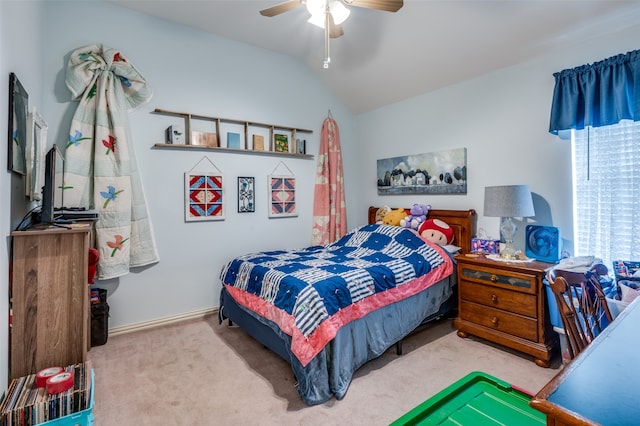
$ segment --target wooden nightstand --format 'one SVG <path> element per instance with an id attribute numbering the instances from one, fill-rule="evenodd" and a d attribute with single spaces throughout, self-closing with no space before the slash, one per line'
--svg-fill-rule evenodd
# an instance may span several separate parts
<path id="1" fill-rule="evenodd" d="M 531 355 L 535 358 L 535 363 L 542 367 L 548 367 L 551 358 L 558 345 L 557 335 L 553 332 L 549 316 L 543 280 L 545 272 L 552 264 L 536 261 L 521 263 L 510 263 L 492 260 L 480 255 L 461 255 L 456 257 L 457 261 L 459 304 L 459 312 L 454 324 L 460 337 L 466 338 L 471 334 Z"/>

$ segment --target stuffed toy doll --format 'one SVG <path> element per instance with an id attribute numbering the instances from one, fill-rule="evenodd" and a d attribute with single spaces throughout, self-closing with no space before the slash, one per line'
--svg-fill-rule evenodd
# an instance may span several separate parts
<path id="1" fill-rule="evenodd" d="M 389 211 L 384 217 L 383 224 L 387 225 L 396 226 L 400 226 L 400 223 L 403 218 L 406 217 L 407 213 L 405 209 L 399 208 L 398 209 Z"/>
<path id="2" fill-rule="evenodd" d="M 420 204 L 414 204 L 411 208 L 409 214 L 405 218 L 400 221 L 400 226 L 412 229 L 417 231 L 422 223 L 426 220 L 429 211 L 431 207 L 430 205 Z"/>
<path id="3" fill-rule="evenodd" d="M 453 229 L 443 221 L 438 219 L 428 219 L 420 225 L 418 233 L 421 238 L 425 240 L 430 241 L 439 245 L 442 246 L 450 245 L 453 241 L 454 237 Z"/>

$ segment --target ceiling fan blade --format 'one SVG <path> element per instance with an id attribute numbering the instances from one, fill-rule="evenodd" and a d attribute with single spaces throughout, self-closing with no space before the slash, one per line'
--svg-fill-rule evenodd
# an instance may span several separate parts
<path id="1" fill-rule="evenodd" d="M 345 34 L 341 25 L 335 25 L 330 27 L 330 33 L 329 31 L 330 38 L 338 38 Z"/>
<path id="2" fill-rule="evenodd" d="M 344 33 L 342 26 L 343 25 L 338 25 L 334 23 L 333 17 L 329 14 L 329 37 L 332 38 L 338 38 L 345 34 Z"/>
<path id="3" fill-rule="evenodd" d="M 271 17 L 287 12 L 303 5 L 301 0 L 289 0 L 271 7 L 260 11 L 260 14 L 264 16 Z"/>
<path id="4" fill-rule="evenodd" d="M 403 0 L 343 0 L 345 4 L 360 7 L 378 10 L 391 12 L 395 12 L 403 7 Z"/>

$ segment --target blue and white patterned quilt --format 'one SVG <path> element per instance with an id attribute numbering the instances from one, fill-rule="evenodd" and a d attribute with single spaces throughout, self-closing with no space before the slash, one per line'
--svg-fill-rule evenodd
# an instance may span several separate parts
<path id="1" fill-rule="evenodd" d="M 286 333 L 292 336 L 292 351 L 304 365 L 324 347 L 342 325 L 376 309 L 412 295 L 451 273 L 452 264 L 448 256 L 436 246 L 426 243 L 411 231 L 400 227 L 374 224 L 360 227 L 333 243 L 323 246 L 314 246 L 297 250 L 281 250 L 248 254 L 234 259 L 222 269 L 221 278 L 231 296 L 240 304 L 276 323 Z M 436 270 L 441 272 L 428 279 L 416 280 Z"/>

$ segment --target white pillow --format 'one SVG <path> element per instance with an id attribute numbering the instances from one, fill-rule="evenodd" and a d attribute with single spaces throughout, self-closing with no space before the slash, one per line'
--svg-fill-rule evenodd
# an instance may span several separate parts
<path id="1" fill-rule="evenodd" d="M 448 252 L 452 254 L 454 254 L 460 251 L 463 248 L 450 244 L 448 245 L 443 245 L 442 247 Z"/>

